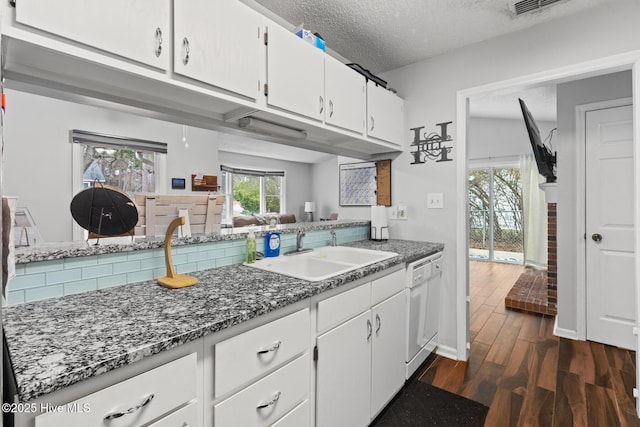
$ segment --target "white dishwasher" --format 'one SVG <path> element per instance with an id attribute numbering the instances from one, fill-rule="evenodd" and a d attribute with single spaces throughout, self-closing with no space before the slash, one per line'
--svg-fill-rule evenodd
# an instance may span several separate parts
<path id="1" fill-rule="evenodd" d="M 407 326 L 407 345 L 405 358 L 406 364 L 406 379 L 408 379 L 425 360 L 432 351 L 437 347 L 438 339 L 441 276 L 442 272 L 442 253 L 438 253 L 429 257 L 420 259 L 409 264 L 407 270 L 407 287 L 410 291 L 408 295 Z"/>

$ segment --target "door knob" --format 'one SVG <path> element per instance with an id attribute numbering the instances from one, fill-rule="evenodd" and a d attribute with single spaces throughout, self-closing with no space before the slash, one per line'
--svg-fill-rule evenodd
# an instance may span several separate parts
<path id="1" fill-rule="evenodd" d="M 598 242 L 602 241 L 603 237 L 601 234 L 596 233 L 592 235 L 592 239 L 594 242 Z"/>

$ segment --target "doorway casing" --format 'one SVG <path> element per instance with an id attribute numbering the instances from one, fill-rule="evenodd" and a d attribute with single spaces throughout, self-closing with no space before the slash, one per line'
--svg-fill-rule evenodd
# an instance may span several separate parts
<path id="1" fill-rule="evenodd" d="M 458 208 L 456 222 L 456 284 L 457 356 L 458 360 L 467 360 L 469 353 L 469 298 L 467 213 L 468 209 L 467 192 L 468 194 L 467 169 L 469 102 L 470 98 L 489 95 L 498 91 L 515 90 L 526 87 L 552 83 L 559 83 L 627 70 L 632 70 L 633 93 L 632 100 L 640 99 L 640 50 L 626 53 L 610 56 L 516 78 L 458 91 L 456 97 L 456 137 L 458 141 L 456 153 L 456 199 Z M 640 150 L 634 149 L 634 156 L 634 193 L 635 223 L 640 225 L 640 190 L 638 170 L 640 163 Z M 640 110 L 633 101 L 634 137 L 634 148 L 640 140 Z M 565 330 L 556 324 L 553 331 L 556 335 L 574 339 L 578 337 L 575 331 Z M 640 307 L 640 282 L 638 273 L 635 278 L 636 308 Z M 640 241 L 640 226 L 634 229 L 634 241 L 637 249 Z M 640 257 L 636 257 L 635 264 L 636 271 L 640 271 Z M 578 323 L 586 320 L 578 318 Z"/>

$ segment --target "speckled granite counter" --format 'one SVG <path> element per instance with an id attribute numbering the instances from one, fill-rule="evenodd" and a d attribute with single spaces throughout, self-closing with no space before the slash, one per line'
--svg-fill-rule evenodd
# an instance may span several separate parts
<path id="1" fill-rule="evenodd" d="M 17 379 L 20 400 L 25 402 L 83 380 L 194 340 L 305 299 L 401 263 L 409 262 L 442 250 L 443 244 L 410 241 L 392 240 L 387 242 L 360 241 L 348 245 L 359 247 L 397 252 L 399 256 L 319 282 L 310 282 L 263 271 L 240 265 L 235 265 L 194 273 L 199 280 L 198 285 L 183 289 L 171 290 L 156 285 L 155 280 L 4 308 L 5 331 Z"/>
<path id="2" fill-rule="evenodd" d="M 164 243 L 164 237 L 137 239 L 127 244 L 109 244 L 107 239 L 102 239 L 103 243 L 99 245 L 91 245 L 83 241 L 75 242 L 56 242 L 39 244 L 35 246 L 16 248 L 16 264 L 22 264 L 67 258 L 116 253 L 162 248 Z M 302 222 L 278 225 L 274 227 L 264 226 L 233 228 L 222 229 L 219 233 L 208 235 L 198 235 L 188 238 L 177 238 L 172 241 L 172 246 L 180 246 L 201 243 L 245 239 L 249 230 L 253 229 L 256 237 L 260 237 L 271 231 L 277 231 L 282 234 L 295 233 L 299 230 L 312 231 L 325 230 L 362 225 L 367 225 L 371 222 L 367 220 L 336 220 L 330 221 Z"/>

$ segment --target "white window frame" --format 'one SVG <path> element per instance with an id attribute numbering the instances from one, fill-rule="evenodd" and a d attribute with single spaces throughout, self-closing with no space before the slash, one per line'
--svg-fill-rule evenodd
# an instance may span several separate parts
<path id="1" fill-rule="evenodd" d="M 103 142 L 105 146 L 109 145 L 113 146 L 117 145 L 123 148 L 140 149 L 147 151 L 155 151 L 154 159 L 155 171 L 155 194 L 161 194 L 166 193 L 166 177 L 167 173 L 166 162 L 167 144 L 153 141 L 148 141 L 132 138 L 108 135 L 74 129 L 71 131 L 72 155 L 72 193 L 74 196 L 84 189 L 83 180 L 83 147 L 87 142 L 96 145 Z M 82 240 L 86 240 L 88 233 L 73 220 L 72 235 L 74 241 Z"/>
<path id="2" fill-rule="evenodd" d="M 286 175 L 284 171 L 280 170 L 261 170 L 235 167 L 224 165 L 220 165 L 221 174 L 225 173 L 227 175 L 225 181 L 225 188 L 222 189 L 225 195 L 226 215 L 222 220 L 226 223 L 232 222 L 233 212 L 232 198 L 233 192 L 233 183 L 232 174 L 256 176 L 260 178 L 259 184 L 260 188 L 260 210 L 259 214 L 266 214 L 266 210 L 265 177 L 270 176 L 277 176 L 281 177 L 280 196 L 280 214 L 285 213 L 286 197 Z"/>

